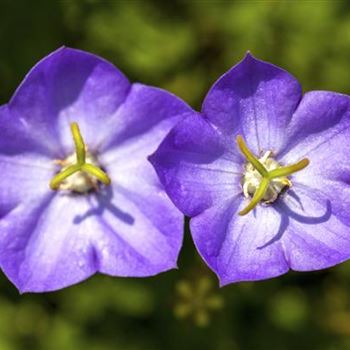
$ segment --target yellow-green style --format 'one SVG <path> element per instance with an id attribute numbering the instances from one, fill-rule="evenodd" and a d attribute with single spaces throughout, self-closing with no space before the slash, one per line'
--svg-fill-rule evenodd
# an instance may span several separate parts
<path id="1" fill-rule="evenodd" d="M 68 167 L 54 176 L 50 183 L 50 188 L 53 190 L 57 190 L 62 182 L 67 178 L 78 171 L 82 171 L 94 176 L 99 180 L 106 185 L 109 185 L 111 181 L 107 174 L 100 168 L 92 164 L 86 162 L 86 147 L 79 128 L 78 124 L 74 121 L 71 125 L 71 130 L 75 146 L 75 151 L 76 155 L 77 163 Z"/>
<path id="2" fill-rule="evenodd" d="M 249 163 L 251 163 L 254 167 L 259 173 L 261 175 L 262 179 L 259 186 L 255 192 L 253 197 L 250 203 L 244 209 L 239 212 L 239 215 L 244 215 L 248 214 L 251 210 L 255 208 L 257 205 L 263 198 L 270 184 L 271 180 L 282 177 L 288 176 L 292 174 L 305 168 L 309 164 L 309 160 L 306 158 L 300 161 L 295 164 L 275 169 L 268 171 L 265 167 L 254 155 L 248 148 L 243 140 L 242 136 L 238 135 L 236 140 L 239 148 L 242 153 L 245 157 Z"/>

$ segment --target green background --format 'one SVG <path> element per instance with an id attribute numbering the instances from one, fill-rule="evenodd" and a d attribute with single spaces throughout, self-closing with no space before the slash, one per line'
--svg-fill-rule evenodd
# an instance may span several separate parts
<path id="1" fill-rule="evenodd" d="M 350 93 L 350 1 L 163 1 L 96 1 L 0 0 L 0 103 L 6 103 L 28 70 L 41 58 L 62 45 L 72 46 L 99 54 L 113 62 L 132 80 L 165 88 L 180 96 L 195 108 L 200 109 L 201 101 L 212 84 L 219 76 L 241 59 L 248 49 L 258 57 L 283 67 L 299 79 L 305 91 L 315 89 Z M 299 273 L 292 272 L 279 278 L 261 282 L 235 284 L 220 289 L 214 275 L 199 258 L 186 228 L 185 242 L 179 261 L 179 269 L 149 279 L 125 279 L 96 276 L 78 285 L 54 293 L 20 295 L 4 276 L 0 275 L 0 350 L 14 349 L 73 350 L 105 350 L 109 349 L 132 350 L 177 350 L 196 349 L 237 350 L 301 349 L 334 350 L 350 349 L 350 262 L 321 272 Z"/>

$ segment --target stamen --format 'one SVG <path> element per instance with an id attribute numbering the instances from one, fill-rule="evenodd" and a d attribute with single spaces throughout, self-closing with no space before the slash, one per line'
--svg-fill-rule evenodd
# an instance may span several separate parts
<path id="1" fill-rule="evenodd" d="M 274 184 L 270 182 L 277 178 L 284 177 L 288 176 L 303 169 L 309 165 L 309 160 L 306 158 L 292 165 L 281 167 L 268 171 L 264 165 L 262 164 L 260 160 L 256 158 L 246 145 L 242 137 L 239 134 L 236 139 L 239 148 L 249 163 L 251 163 L 261 176 L 261 180 L 258 188 L 256 189 L 252 199 L 248 205 L 244 209 L 239 212 L 239 215 L 245 215 L 255 208 L 258 204 L 264 197 L 270 185 Z M 287 179 L 282 179 L 282 183 L 286 183 L 286 187 L 291 182 Z M 244 191 L 247 192 L 246 189 L 245 183 L 243 186 Z"/>
<path id="2" fill-rule="evenodd" d="M 103 170 L 96 166 L 92 164 L 86 162 L 86 147 L 80 131 L 79 127 L 77 123 L 73 122 L 71 125 L 71 131 L 75 146 L 76 160 L 77 163 L 56 174 L 50 182 L 50 188 L 53 190 L 57 190 L 62 182 L 67 178 L 77 172 L 82 171 L 91 174 L 99 180 L 106 185 L 110 185 L 111 181 L 107 174 Z"/>

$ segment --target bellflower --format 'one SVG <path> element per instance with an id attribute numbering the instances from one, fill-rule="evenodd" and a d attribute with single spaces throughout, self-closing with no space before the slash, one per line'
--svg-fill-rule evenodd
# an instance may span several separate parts
<path id="1" fill-rule="evenodd" d="M 192 218 L 190 224 L 195 245 L 203 258 L 219 277 L 222 286 L 232 282 L 267 279 L 286 273 L 289 269 L 304 271 L 324 269 L 350 258 L 350 102 L 348 96 L 326 91 L 311 91 L 302 96 L 301 87 L 295 78 L 285 71 L 273 65 L 256 59 L 248 53 L 243 60 L 220 78 L 210 90 L 203 103 L 202 113 L 188 118 L 177 125 L 168 135 L 155 153 L 150 158 L 169 196 L 181 211 Z"/>
<path id="2" fill-rule="evenodd" d="M 192 110 L 178 98 L 163 90 L 139 84 L 130 84 L 126 77 L 110 63 L 94 55 L 63 47 L 42 60 L 31 70 L 8 103 L 0 108 L 0 265 L 7 277 L 23 292 L 36 292 L 57 290 L 83 280 L 97 272 L 115 276 L 150 276 L 175 267 L 178 254 L 182 241 L 183 217 L 167 197 L 147 157 L 153 152 L 172 126 Z"/>

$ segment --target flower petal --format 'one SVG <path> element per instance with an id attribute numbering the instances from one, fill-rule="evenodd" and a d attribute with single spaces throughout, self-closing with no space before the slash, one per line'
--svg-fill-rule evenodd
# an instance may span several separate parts
<path id="1" fill-rule="evenodd" d="M 55 171 L 55 167 L 53 160 L 42 154 L 40 146 L 30 142 L 27 134 L 17 133 L 16 127 L 16 123 L 12 123 L 12 119 L 10 114 L 6 105 L 0 108 L 0 118 L 1 122 L 0 137 L 0 218 L 4 217 L 20 203 L 26 203 L 27 206 L 34 198 L 41 198 L 50 192 L 49 183 Z"/>
<path id="2" fill-rule="evenodd" d="M 75 217 L 88 210 L 89 204 L 83 196 L 56 195 L 52 192 L 44 198 L 33 199 L 30 206 L 22 203 L 0 222 L 0 230 L 2 234 L 0 238 L 0 260 L 3 271 L 21 292 L 39 292 L 56 290 L 78 282 L 88 277 L 96 271 L 96 255 L 91 239 L 95 235 L 96 225 L 90 222 L 78 225 L 74 222 Z"/>
<path id="3" fill-rule="evenodd" d="M 309 158 L 311 162 L 309 166 L 291 177 L 293 187 L 273 205 L 268 207 L 260 205 L 251 213 L 243 217 L 237 216 L 237 203 L 233 200 L 224 202 L 204 212 L 191 220 L 191 228 L 195 243 L 201 255 L 218 275 L 222 284 L 244 280 L 255 280 L 276 276 L 287 271 L 289 267 L 295 270 L 302 271 L 316 270 L 332 266 L 350 258 L 350 214 L 348 209 L 350 204 L 350 189 L 349 185 L 350 162 L 346 161 L 350 152 L 349 140 L 350 127 L 349 98 L 344 95 L 326 92 L 312 92 L 305 95 L 286 130 L 286 139 L 288 143 L 280 153 L 282 165 L 293 163 L 305 157 Z"/>
<path id="4" fill-rule="evenodd" d="M 271 206 L 258 205 L 254 211 L 242 217 L 237 214 L 242 204 L 242 196 L 238 196 L 206 211 L 191 220 L 191 230 L 195 245 L 203 258 L 219 277 L 222 285 L 240 281 L 259 280 L 274 277 L 287 272 L 289 268 L 298 271 L 306 271 L 317 270 L 330 267 L 349 259 L 350 255 L 350 237 L 349 222 L 335 211 L 328 196 L 316 189 L 312 189 L 305 185 L 293 183 L 293 189 Z"/>
<path id="5" fill-rule="evenodd" d="M 293 183 L 300 184 L 325 194 L 331 202 L 334 213 L 339 216 L 345 221 L 350 223 L 350 213 L 348 209 L 350 204 L 349 188 L 350 178 L 350 141 L 350 97 L 345 95 L 330 92 L 317 91 L 306 93 L 289 127 L 285 130 L 289 140 L 289 145 L 281 155 L 281 164 L 291 164 L 307 156 L 310 161 L 309 166 L 301 171 L 293 175 L 292 179 Z"/>
<path id="6" fill-rule="evenodd" d="M 310 165 L 302 171 L 293 175 L 294 192 L 298 197 L 298 201 L 291 201 L 289 210 L 297 214 L 292 226 L 293 234 L 285 237 L 285 244 L 292 268 L 296 270 L 314 270 L 332 266 L 350 258 L 350 213 L 349 209 L 350 201 L 350 164 L 349 160 L 350 148 L 350 100 L 349 96 L 323 91 L 314 91 L 306 94 L 295 113 L 291 122 L 285 132 L 289 140 L 288 146 L 281 154 L 283 164 L 291 163 L 306 157 L 310 159 Z M 322 218 L 322 214 L 327 218 L 317 224 L 305 224 L 301 218 L 317 216 Z"/>
<path id="7" fill-rule="evenodd" d="M 337 152 L 333 152 L 335 156 L 343 156 L 349 154 L 347 146 L 348 142 L 343 142 L 345 138 L 350 136 L 350 96 L 324 91 L 313 91 L 305 94 L 300 104 L 294 114 L 288 126 L 285 130 L 286 140 L 287 138 L 286 146 L 278 155 L 281 161 L 290 163 L 305 157 L 309 157 L 312 163 L 313 155 L 328 157 L 331 153 L 328 149 L 336 147 Z M 315 163 L 323 167 L 326 163 L 319 159 Z"/>
<path id="8" fill-rule="evenodd" d="M 150 159 L 160 179 L 168 194 L 177 207 L 186 215 L 193 216 L 227 198 L 234 196 L 237 192 L 241 192 L 239 172 L 242 166 L 240 157 L 237 153 L 229 152 L 225 144 L 220 141 L 219 135 L 211 125 L 200 116 L 196 115 L 188 118 L 174 127 Z"/>
<path id="9" fill-rule="evenodd" d="M 24 203 L 29 204 L 32 199 L 35 198 L 40 197 L 50 192 L 49 183 L 54 173 L 53 162 L 50 167 L 49 161 L 45 158 L 42 158 L 37 155 L 27 154 L 23 155 L 5 156 L 0 153 L 0 218 L 5 214 L 7 210 L 15 207 L 20 203 Z"/>
<path id="10" fill-rule="evenodd" d="M 16 118 L 11 112 L 8 104 L 0 106 L 0 120 L 1 124 L 0 133 L 0 153 L 7 156 L 18 155 L 25 153 L 39 154 L 41 158 L 56 158 L 60 155 L 59 146 L 56 151 L 50 142 L 50 140 L 46 140 L 42 137 L 36 138 L 37 135 L 32 134 L 24 120 Z"/>
<path id="11" fill-rule="evenodd" d="M 178 122 L 194 112 L 186 103 L 174 95 L 164 90 L 157 88 L 137 83 L 132 85 L 126 100 L 113 116 L 113 132 L 109 132 L 109 134 L 99 146 L 99 151 L 109 164 L 116 157 L 121 158 L 117 155 L 120 151 L 130 162 L 130 157 L 144 160 L 146 156 L 155 151 L 160 142 L 174 125 Z M 130 153 L 130 148 L 139 148 Z"/>
<path id="12" fill-rule="evenodd" d="M 39 292 L 60 289 L 85 279 L 98 271 L 116 276 L 149 276 L 175 267 L 182 241 L 183 225 L 183 216 L 168 199 L 151 165 L 147 160 L 147 156 L 154 151 L 171 127 L 185 116 L 194 113 L 184 102 L 163 90 L 136 84 L 132 88 L 124 77 L 111 65 L 96 57 L 76 50 L 62 49 L 51 55 L 36 66 L 28 76 L 8 106 L 2 107 L 1 111 L 8 125 L 4 136 L 9 139 L 0 144 L 0 164 L 4 167 L 9 186 L 0 187 L 1 200 L 0 243 L 0 264 L 5 273 L 22 292 Z M 73 120 L 77 121 L 89 149 L 96 154 L 111 178 L 113 186 L 95 194 L 85 196 L 49 191 L 49 182 L 55 170 L 53 162 L 54 157 L 66 157 L 73 145 L 68 123 Z M 23 125 L 18 134 L 25 138 L 23 143 L 11 143 L 10 132 L 17 136 L 15 125 Z M 70 81 L 74 87 L 63 90 L 64 85 Z M 11 178 L 17 180 L 10 184 L 11 173 L 20 170 Z M 37 182 L 27 180 L 35 178 L 36 174 Z M 124 85 L 124 94 L 119 93 Z M 59 148 L 59 137 L 63 147 Z M 23 188 L 16 190 L 23 183 Z M 12 119 L 18 123 L 11 124 Z"/>
<path id="13" fill-rule="evenodd" d="M 183 216 L 175 209 L 162 190 L 160 189 L 150 198 L 143 199 L 134 194 L 125 192 L 125 197 L 119 194 L 100 192 L 96 200 L 94 196 L 87 197 L 79 195 L 49 192 L 44 196 L 32 198 L 31 203 L 21 203 L 3 217 L 0 223 L 0 264 L 4 272 L 21 292 L 43 292 L 57 290 L 79 282 L 98 272 L 105 273 L 116 276 L 150 276 L 175 267 L 182 240 Z"/>
<path id="14" fill-rule="evenodd" d="M 149 185 L 145 183 L 137 182 L 142 188 L 127 189 L 118 184 L 114 188 L 108 187 L 104 192 L 99 194 L 91 209 L 78 219 L 81 224 L 94 218 L 98 221 L 100 228 L 94 235 L 93 239 L 99 264 L 97 269 L 103 273 L 115 276 L 128 276 L 140 277 L 151 276 L 176 267 L 178 255 L 182 244 L 183 222 L 183 215 L 174 207 L 165 194 L 163 188 Z"/>
<path id="15" fill-rule="evenodd" d="M 258 155 L 263 151 L 272 150 L 277 153 L 285 143 L 284 134 L 287 125 L 301 98 L 301 88 L 296 79 L 284 70 L 273 65 L 256 59 L 249 52 L 244 59 L 221 77 L 213 86 L 204 100 L 202 111 L 209 121 L 218 127 L 222 134 L 234 140 L 235 134 L 242 134 L 251 150 Z"/>
<path id="16" fill-rule="evenodd" d="M 286 256 L 291 268 L 298 271 L 305 271 L 316 270 L 330 267 L 340 263 L 350 258 L 350 220 L 343 220 L 341 213 L 333 205 L 333 197 L 327 195 L 321 191 L 301 184 L 295 183 L 291 195 L 287 195 L 283 202 L 279 203 L 280 212 L 288 219 L 288 227 L 282 238 Z"/>
<path id="17" fill-rule="evenodd" d="M 154 274 L 175 267 L 178 254 L 182 243 L 183 225 L 183 216 L 175 207 L 166 195 L 151 164 L 147 160 L 147 156 L 155 151 L 161 141 L 173 126 L 180 120 L 186 116 L 195 113 L 183 101 L 163 90 L 134 83 L 126 101 L 117 112 L 115 133 L 100 147 L 103 151 L 100 155 L 99 159 L 104 168 L 111 177 L 113 193 L 106 193 L 105 199 L 100 198 L 101 207 L 105 208 L 101 216 L 106 225 L 114 228 L 115 234 L 110 236 L 109 241 L 100 240 L 106 254 L 105 259 L 101 264 L 101 271 L 113 275 L 127 275 L 142 276 Z M 121 261 L 124 254 L 131 256 L 129 260 Z M 120 222 L 119 216 L 125 220 L 124 224 Z M 118 249 L 119 254 L 112 253 Z M 133 255 L 135 259 L 131 262 Z"/>
<path id="18" fill-rule="evenodd" d="M 110 132 L 111 122 L 109 118 L 125 99 L 130 88 L 130 84 L 123 74 L 110 63 L 92 54 L 69 48 L 61 48 L 43 59 L 30 71 L 14 95 L 9 104 L 15 126 L 26 134 L 30 134 L 35 139 L 45 144 L 48 150 L 57 157 L 57 150 L 60 149 L 60 154 L 65 155 L 72 150 L 72 139 L 70 133 L 69 124 L 73 121 L 78 122 L 87 143 L 92 148 L 102 140 Z"/>
<path id="19" fill-rule="evenodd" d="M 270 241 L 284 229 L 284 223 L 277 212 L 271 207 L 265 207 L 259 206 L 246 216 L 241 217 L 238 213 L 245 201 L 240 194 L 203 212 L 191 220 L 191 230 L 195 245 L 203 258 L 219 277 L 222 286 L 233 282 L 259 280 L 275 277 L 287 272 L 289 267 L 285 258 L 282 243 L 277 240 L 266 245 Z"/>

